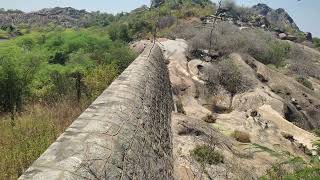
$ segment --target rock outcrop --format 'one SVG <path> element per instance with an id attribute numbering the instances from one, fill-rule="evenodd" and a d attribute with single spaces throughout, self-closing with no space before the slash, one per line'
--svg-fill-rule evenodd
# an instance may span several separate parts
<path id="1" fill-rule="evenodd" d="M 241 27 L 257 27 L 262 28 L 268 30 L 272 30 L 278 33 L 278 34 L 286 32 L 288 30 L 299 31 L 298 27 L 288 13 L 283 9 L 278 9 L 274 10 L 265 4 L 260 4 L 260 3 L 250 8 L 244 9 L 241 11 L 238 9 L 230 7 L 228 8 L 223 8 L 218 12 L 218 16 L 212 15 L 213 16 L 203 17 L 201 20 L 205 23 L 212 23 L 213 19 L 217 18 L 218 20 L 227 21 Z M 309 40 L 311 36 L 306 34 L 306 37 L 309 36 Z"/>
<path id="2" fill-rule="evenodd" d="M 296 25 L 294 21 L 290 16 L 285 10 L 281 8 L 274 10 L 265 4 L 262 4 L 260 3 L 252 7 L 252 8 L 254 11 L 256 13 L 263 16 L 267 19 L 269 23 L 275 27 L 276 27 L 280 28 L 284 30 L 288 29 L 299 30 L 298 26 Z"/>
<path id="3" fill-rule="evenodd" d="M 175 178 L 187 180 L 196 179 L 257 179 L 265 174 L 276 162 L 286 161 L 285 153 L 308 159 L 308 154 L 313 147 L 312 143 L 318 139 L 315 135 L 305 130 L 314 127 L 320 127 L 319 120 L 319 110 L 314 109 L 320 98 L 318 94 L 304 87 L 292 78 L 273 70 L 257 61 L 250 56 L 233 53 L 228 58 L 239 70 L 240 76 L 250 82 L 250 88 L 233 96 L 222 87 L 215 89 L 210 83 L 219 84 L 219 80 L 209 77 L 219 75 L 215 62 L 208 62 L 198 59 L 188 59 L 185 55 L 189 45 L 183 40 L 166 40 L 161 42 L 165 57 L 168 59 L 169 76 L 171 81 L 176 109 L 172 116 L 172 131 Z M 197 147 L 202 145 L 213 147 L 216 152 L 223 154 L 225 161 L 214 164 L 205 164 L 196 161 L 191 152 Z M 235 137 L 235 132 L 240 132 L 245 136 L 246 142 L 241 142 Z M 284 87 L 278 93 L 279 86 Z M 209 116 L 214 121 L 207 121 Z M 314 104 L 308 103 L 309 98 Z"/>

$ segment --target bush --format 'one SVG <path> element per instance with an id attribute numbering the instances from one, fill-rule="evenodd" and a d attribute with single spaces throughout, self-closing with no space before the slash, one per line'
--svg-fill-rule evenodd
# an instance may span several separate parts
<path id="1" fill-rule="evenodd" d="M 171 26 L 176 22 L 176 18 L 172 16 L 163 16 L 165 17 L 160 17 L 158 21 L 157 22 L 157 27 L 161 29 L 166 28 Z"/>
<path id="2" fill-rule="evenodd" d="M 131 63 L 136 57 L 137 55 L 127 47 L 126 47 L 123 45 L 119 45 L 119 47 L 116 46 L 116 43 L 109 51 L 105 57 L 105 63 L 108 64 L 114 63 L 117 66 L 119 73 L 122 73 Z"/>
<path id="3" fill-rule="evenodd" d="M 113 41 L 120 40 L 126 42 L 130 42 L 132 39 L 129 33 L 129 28 L 127 24 L 113 24 L 108 27 L 108 32 L 110 36 L 110 37 Z"/>
<path id="4" fill-rule="evenodd" d="M 236 130 L 235 130 L 233 134 L 232 135 L 238 142 L 245 143 L 249 143 L 251 142 L 250 137 L 250 135 L 248 133 Z"/>
<path id="5" fill-rule="evenodd" d="M 17 67 L 10 59 L 2 58 L 0 56 L 0 112 L 10 112 L 13 116 L 16 111 L 17 111 L 21 109 L 22 104 L 22 100 L 25 94 L 27 87 L 27 85 L 22 73 Z"/>
<path id="6" fill-rule="evenodd" d="M 216 151 L 215 150 L 214 148 L 206 145 L 201 145 L 203 146 L 198 146 L 193 150 L 191 152 L 191 156 L 197 161 L 203 165 L 205 164 L 214 165 L 225 162 L 224 161 L 224 156 L 220 153 Z"/>
<path id="7" fill-rule="evenodd" d="M 301 77 L 297 77 L 296 80 L 303 85 L 308 88 L 312 90 L 313 90 L 313 85 L 312 84 L 307 78 L 300 76 Z"/>
<path id="8" fill-rule="evenodd" d="M 306 51 L 298 45 L 294 44 L 292 44 L 290 49 L 289 58 L 288 60 L 290 61 L 289 72 L 296 75 L 304 77 L 308 77 L 308 76 L 320 79 L 320 67 L 314 64 L 315 61 L 320 58 L 319 56 L 316 56 Z"/>
<path id="9" fill-rule="evenodd" d="M 314 37 L 312 41 L 315 47 L 320 47 L 320 38 L 316 38 L 315 36 L 315 39 Z"/>
<path id="10" fill-rule="evenodd" d="M 244 53 L 248 53 L 259 61 L 265 64 L 273 64 L 277 66 L 283 66 L 286 58 L 288 58 L 290 51 L 290 45 L 286 42 L 280 41 L 275 38 L 269 33 L 262 30 L 255 29 L 251 29 L 241 30 L 236 26 L 225 22 L 217 23 L 213 30 L 212 39 L 212 50 L 219 52 L 222 55 L 228 55 L 233 52 Z M 211 30 L 207 29 L 192 29 L 188 31 L 188 36 L 195 35 L 189 39 L 190 52 L 200 49 L 210 50 L 210 38 Z M 182 31 L 183 34 L 187 31 Z"/>
<path id="11" fill-rule="evenodd" d="M 109 84 L 111 84 L 113 80 L 114 80 L 118 73 L 117 68 L 116 70 L 115 66 L 109 65 L 102 65 L 89 72 L 87 72 L 86 76 L 85 74 L 84 83 L 87 88 L 88 94 L 90 94 L 90 97 L 96 97 L 102 93 L 106 88 Z"/>
<path id="12" fill-rule="evenodd" d="M 35 43 L 34 39 L 30 37 L 20 37 L 22 38 L 18 38 L 17 42 L 18 40 L 17 45 L 19 46 L 25 50 L 30 50 L 34 47 Z"/>
<path id="13" fill-rule="evenodd" d="M 220 70 L 219 79 L 220 84 L 228 91 L 230 92 L 232 96 L 236 94 L 236 93 L 240 93 L 243 92 L 248 89 L 250 85 L 243 77 L 237 66 L 229 59 L 225 59 L 219 63 Z"/>
<path id="14" fill-rule="evenodd" d="M 274 41 L 269 43 L 268 44 L 267 51 L 260 55 L 256 56 L 262 63 L 267 64 L 273 64 L 278 67 L 284 65 L 284 62 L 287 57 L 290 50 L 290 45 L 287 43 L 286 43 L 279 41 Z"/>
<path id="15" fill-rule="evenodd" d="M 212 39 L 212 50 L 218 51 L 219 52 L 223 55 L 228 55 L 233 52 L 245 52 L 248 50 L 245 50 L 246 46 L 246 39 L 241 33 L 241 32 L 238 27 L 235 26 L 228 23 L 223 22 L 216 24 L 216 25 L 213 32 Z M 210 44 L 210 40 L 211 30 L 207 29 L 201 29 L 203 30 L 195 29 L 196 34 L 193 38 L 189 40 L 189 45 L 190 43 L 191 50 L 203 49 L 207 49 L 208 51 Z"/>

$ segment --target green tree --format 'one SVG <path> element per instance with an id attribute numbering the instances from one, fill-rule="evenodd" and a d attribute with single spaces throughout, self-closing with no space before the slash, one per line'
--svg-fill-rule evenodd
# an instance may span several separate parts
<path id="1" fill-rule="evenodd" d="M 22 77 L 18 75 L 20 74 L 20 73 L 14 63 L 11 61 L 3 57 L 1 58 L 0 59 L 0 105 L 1 111 L 6 112 L 10 112 L 13 120 L 14 118 L 15 112 L 20 110 L 22 106 L 23 92 L 24 92 L 25 84 Z"/>

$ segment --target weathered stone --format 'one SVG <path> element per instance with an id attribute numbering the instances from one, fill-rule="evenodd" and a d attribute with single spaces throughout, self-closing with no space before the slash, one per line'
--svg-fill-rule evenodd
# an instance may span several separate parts
<path id="1" fill-rule="evenodd" d="M 308 32 L 305 33 L 306 40 L 311 41 L 313 40 L 312 33 Z"/>
<path id="2" fill-rule="evenodd" d="M 285 40 L 287 38 L 287 34 L 283 33 L 281 33 L 278 35 L 280 39 Z"/>
<path id="3" fill-rule="evenodd" d="M 296 41 L 298 38 L 297 37 L 292 35 L 288 35 L 286 38 L 286 40 L 292 41 Z"/>

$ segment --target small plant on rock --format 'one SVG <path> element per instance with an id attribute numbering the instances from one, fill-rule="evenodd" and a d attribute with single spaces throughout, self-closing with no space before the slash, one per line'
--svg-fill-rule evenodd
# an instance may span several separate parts
<path id="1" fill-rule="evenodd" d="M 220 153 L 216 151 L 215 151 L 214 147 L 211 147 L 207 145 L 201 145 L 203 146 L 198 146 L 193 150 L 191 152 L 191 156 L 197 161 L 202 164 L 217 165 L 215 164 L 223 163 L 224 161 L 224 156 Z"/>
<path id="2" fill-rule="evenodd" d="M 312 83 L 306 78 L 301 76 L 296 78 L 297 82 L 301 83 L 301 84 L 310 89 L 313 90 L 313 86 Z"/>
<path id="3" fill-rule="evenodd" d="M 208 123 L 215 123 L 216 121 L 216 117 L 214 115 L 210 114 L 206 115 L 206 116 L 202 118 L 202 120 Z"/>

